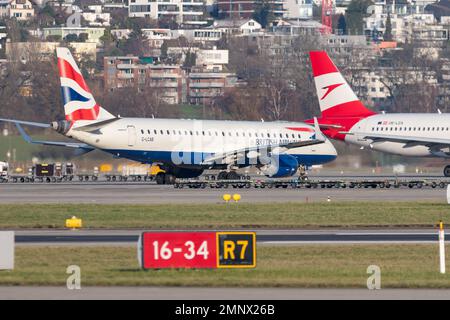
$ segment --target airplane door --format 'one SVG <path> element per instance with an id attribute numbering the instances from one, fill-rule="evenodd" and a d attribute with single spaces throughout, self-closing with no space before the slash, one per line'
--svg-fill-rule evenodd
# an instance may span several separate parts
<path id="1" fill-rule="evenodd" d="M 369 132 L 365 130 L 368 128 L 368 120 L 366 119 L 362 119 L 364 120 L 359 121 L 355 126 L 354 130 L 357 132 Z M 360 138 L 357 140 L 363 141 L 367 141 L 367 139 L 365 138 Z"/>
<path id="2" fill-rule="evenodd" d="M 128 137 L 128 146 L 134 146 L 136 144 L 137 136 L 136 130 L 135 126 L 130 126 L 132 125 L 128 126 L 127 125 Z"/>

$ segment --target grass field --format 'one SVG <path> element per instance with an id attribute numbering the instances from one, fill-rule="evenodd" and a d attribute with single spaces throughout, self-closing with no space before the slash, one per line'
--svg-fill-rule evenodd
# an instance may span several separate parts
<path id="1" fill-rule="evenodd" d="M 381 269 L 381 282 L 383 288 L 450 288 L 450 276 L 438 274 L 438 252 L 437 245 L 351 245 L 342 246 L 322 245 L 320 246 L 274 247 L 258 247 L 258 268 L 250 270 L 171 270 L 143 271 L 139 268 L 136 256 L 136 249 L 131 247 L 18 247 L 16 251 L 16 270 L 11 272 L 0 272 L 0 285 L 42 285 L 65 286 L 67 277 L 66 270 L 69 265 L 78 265 L 81 269 L 82 286 L 196 286 L 263 287 L 365 287 L 368 275 L 366 271 L 369 265 L 378 265 Z"/>
<path id="2" fill-rule="evenodd" d="M 15 159 L 18 161 L 30 161 L 32 157 L 33 152 L 39 151 L 39 146 L 35 145 L 27 144 L 21 136 L 16 136 L 10 135 L 6 137 L 0 135 L 0 161 L 4 161 L 6 159 L 6 155 L 8 151 L 13 152 L 13 149 L 15 149 Z M 46 139 L 46 136 L 33 136 L 34 139 Z"/>
<path id="3" fill-rule="evenodd" d="M 256 229 L 261 228 L 295 228 L 344 227 L 348 228 L 367 227 L 434 227 L 440 219 L 444 219 L 449 213 L 448 205 L 438 203 L 387 203 L 365 202 L 305 203 L 300 203 L 221 204 L 208 204 L 136 205 L 91 205 L 87 204 L 71 205 L 66 204 L 52 205 L 0 205 L 0 228 L 64 228 L 64 220 L 74 215 L 83 219 L 84 228 L 128 228 L 151 229 L 219 229 L 242 228 Z"/>
<path id="4" fill-rule="evenodd" d="M 202 119 L 203 117 L 203 107 L 201 106 L 185 104 L 181 105 L 180 106 L 180 110 L 181 116 L 182 118 L 193 119 Z"/>

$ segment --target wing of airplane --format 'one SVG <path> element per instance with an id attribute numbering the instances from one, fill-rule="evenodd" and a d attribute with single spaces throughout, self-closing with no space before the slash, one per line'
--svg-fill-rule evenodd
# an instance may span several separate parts
<path id="1" fill-rule="evenodd" d="M 282 153 L 290 149 L 303 147 L 325 143 L 326 137 L 321 133 L 317 118 L 314 118 L 315 133 L 312 139 L 301 141 L 283 144 L 279 144 L 246 148 L 215 154 L 208 158 L 204 160 L 202 164 L 207 165 L 211 165 L 215 163 L 234 163 L 241 159 L 245 157 L 250 158 L 255 158 L 261 155 L 268 155 L 273 152 Z"/>
<path id="2" fill-rule="evenodd" d="M 421 137 L 407 136 L 395 135 L 391 135 L 387 136 L 382 134 L 364 133 L 354 133 L 355 137 L 360 137 L 364 139 L 370 139 L 374 142 L 381 142 L 385 141 L 396 142 L 408 143 L 412 145 L 423 145 L 431 147 L 434 146 L 441 145 L 445 146 L 450 144 L 450 139 L 441 139 Z"/>
<path id="3" fill-rule="evenodd" d="M 34 144 L 38 144 L 52 146 L 59 146 L 79 149 L 81 150 L 77 153 L 79 154 L 86 153 L 95 150 L 95 148 L 84 143 L 67 142 L 53 141 L 47 141 L 33 140 L 25 131 L 22 126 L 20 122 L 15 122 L 15 124 L 18 130 L 23 138 L 26 142 Z"/>

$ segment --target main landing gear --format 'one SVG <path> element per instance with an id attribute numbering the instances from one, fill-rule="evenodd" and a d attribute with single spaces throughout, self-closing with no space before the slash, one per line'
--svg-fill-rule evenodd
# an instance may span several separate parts
<path id="1" fill-rule="evenodd" d="M 228 171 L 221 171 L 217 176 L 217 180 L 239 180 L 241 179 L 241 175 L 234 171 L 226 172 Z"/>
<path id="2" fill-rule="evenodd" d="M 173 174 L 160 172 L 156 176 L 156 182 L 159 186 L 160 185 L 166 184 L 171 185 L 175 184 L 176 177 Z"/>
<path id="3" fill-rule="evenodd" d="M 447 165 L 444 169 L 444 176 L 446 177 L 450 177 L 450 165 Z"/>

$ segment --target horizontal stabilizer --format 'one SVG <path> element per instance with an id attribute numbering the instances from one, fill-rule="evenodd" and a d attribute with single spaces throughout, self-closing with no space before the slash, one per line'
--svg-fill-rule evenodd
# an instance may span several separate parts
<path id="1" fill-rule="evenodd" d="M 31 126 L 43 128 L 50 128 L 51 126 L 50 124 L 34 122 L 25 121 L 9 119 L 4 119 L 0 118 L 0 122 L 5 122 L 19 124 Z"/>
<path id="2" fill-rule="evenodd" d="M 94 150 L 94 148 L 84 143 L 61 142 L 59 141 L 45 141 L 33 140 L 25 131 L 22 127 L 20 123 L 15 123 L 18 130 L 21 135 L 26 142 L 34 144 L 38 144 L 52 146 L 59 146 L 63 147 L 76 148 L 88 151 L 90 151 Z"/>

